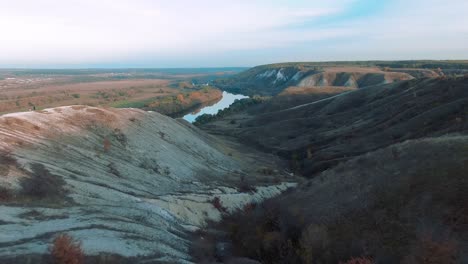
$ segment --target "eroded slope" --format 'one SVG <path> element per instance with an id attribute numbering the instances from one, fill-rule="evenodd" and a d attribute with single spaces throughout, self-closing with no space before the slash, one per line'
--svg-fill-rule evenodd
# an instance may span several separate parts
<path id="1" fill-rule="evenodd" d="M 66 232 L 82 242 L 83 249 L 88 256 L 103 254 L 117 254 L 137 262 L 143 259 L 153 262 L 183 263 L 189 262 L 187 232 L 203 225 L 206 220 L 219 220 L 222 210 L 213 206 L 213 199 L 217 198 L 225 210 L 229 212 L 253 200 L 260 200 L 278 194 L 293 183 L 282 183 L 284 174 L 275 169 L 274 160 L 254 152 L 245 153 L 228 144 L 205 134 L 189 124 L 155 113 L 132 109 L 104 109 L 81 106 L 70 106 L 31 112 L 4 115 L 0 117 L 0 183 L 2 194 L 0 198 L 0 257 L 1 261 L 22 262 L 29 258 L 38 263 L 55 235 Z M 268 173 L 261 172 L 263 168 L 268 168 Z"/>

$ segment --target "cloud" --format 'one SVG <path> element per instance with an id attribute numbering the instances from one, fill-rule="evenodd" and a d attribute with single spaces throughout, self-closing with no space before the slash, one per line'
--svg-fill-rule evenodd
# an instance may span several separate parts
<path id="1" fill-rule="evenodd" d="M 193 65 L 205 66 L 228 65 L 246 65 L 242 61 L 256 64 L 271 60 L 290 60 L 298 58 L 304 60 L 357 56 L 363 59 L 379 55 L 378 50 L 382 49 L 381 56 L 403 56 L 418 51 L 428 55 L 437 54 L 455 55 L 467 50 L 467 21 L 463 11 L 468 9 L 466 1 L 454 0 L 450 2 L 434 0 L 416 0 L 412 1 L 392 0 L 380 6 L 372 2 L 372 9 L 368 8 L 373 0 L 291 1 L 281 0 L 228 0 L 224 1 L 206 0 L 191 1 L 185 0 L 162 1 L 144 0 L 71 0 L 67 1 L 51 0 L 0 0 L 0 66 L 11 65 L 33 66 L 38 65 L 88 65 L 132 62 L 136 66 L 140 58 L 146 65 L 164 67 L 171 58 L 182 66 Z"/>

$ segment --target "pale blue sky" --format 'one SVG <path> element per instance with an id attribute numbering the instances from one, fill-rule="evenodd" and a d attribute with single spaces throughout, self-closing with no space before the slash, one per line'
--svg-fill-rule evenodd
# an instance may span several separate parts
<path id="1" fill-rule="evenodd" d="M 464 0 L 296 0 L 223 0 L 174 0 L 168 1 L 150 0 L 0 0 L 0 67 L 193 67 L 248 66 L 275 62 L 292 61 L 425 59 L 468 59 L 468 1 Z"/>

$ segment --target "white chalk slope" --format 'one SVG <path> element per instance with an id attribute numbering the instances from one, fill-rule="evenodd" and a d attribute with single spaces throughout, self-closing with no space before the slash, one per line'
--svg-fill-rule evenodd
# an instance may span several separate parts
<path id="1" fill-rule="evenodd" d="M 133 109 L 104 109 L 80 106 L 71 106 L 32 112 L 4 115 L 0 117 L 0 153 L 6 153 L 17 160 L 22 169 L 10 164 L 3 164 L 0 173 L 0 186 L 14 192 L 20 192 L 20 181 L 25 177 L 31 177 L 30 166 L 34 163 L 43 164 L 51 173 L 65 179 L 68 201 L 30 201 L 24 205 L 14 201 L 0 202 L 0 259 L 24 254 L 45 253 L 55 234 L 65 232 L 80 240 L 87 255 L 95 255 L 102 252 L 119 254 L 125 256 L 149 256 L 155 261 L 175 263 L 189 262 L 187 231 L 195 229 L 205 224 L 207 219 L 218 220 L 222 215 L 211 203 L 215 196 L 219 198 L 224 207 L 231 211 L 253 201 L 258 201 L 279 194 L 294 183 L 263 184 L 254 193 L 240 193 L 237 187 L 241 176 L 256 178 L 259 164 L 252 164 L 243 160 L 235 150 L 192 126 L 159 114 Z"/>

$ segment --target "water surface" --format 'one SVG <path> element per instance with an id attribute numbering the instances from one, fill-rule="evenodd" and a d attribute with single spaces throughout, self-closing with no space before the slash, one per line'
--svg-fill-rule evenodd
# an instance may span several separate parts
<path id="1" fill-rule="evenodd" d="M 214 104 L 213 105 L 204 107 L 182 117 L 186 120 L 192 124 L 198 116 L 205 114 L 216 114 L 221 110 L 229 107 L 235 100 L 239 99 L 248 98 L 248 96 L 232 94 L 227 92 L 223 91 L 222 98 L 221 100 Z"/>

